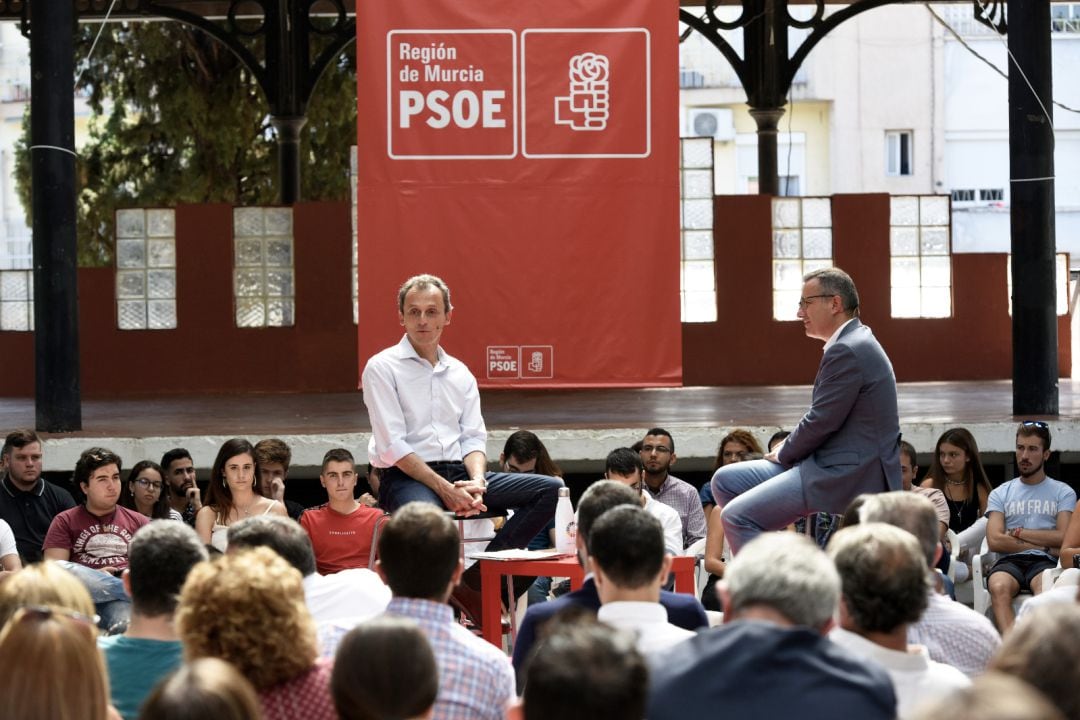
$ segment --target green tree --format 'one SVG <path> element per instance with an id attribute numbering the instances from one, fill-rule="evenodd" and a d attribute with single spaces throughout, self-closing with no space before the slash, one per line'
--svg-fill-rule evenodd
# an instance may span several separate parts
<path id="1" fill-rule="evenodd" d="M 114 215 L 116 208 L 217 202 L 239 205 L 272 204 L 278 198 L 276 148 L 267 102 L 253 76 L 228 49 L 198 29 L 172 21 L 115 23 L 106 26 L 89 61 L 78 65 L 82 72 L 76 91 L 84 94 L 93 114 L 89 124 L 89 138 L 78 159 L 78 244 L 80 265 L 110 265 L 115 252 Z M 302 195 L 305 200 L 345 200 L 348 196 L 349 147 L 355 143 L 356 123 L 355 51 L 350 45 L 324 73 L 310 101 L 302 141 Z M 17 155 L 16 181 L 25 208 L 30 209 L 29 106 Z M 75 57 L 85 59 L 99 25 L 80 25 Z"/>

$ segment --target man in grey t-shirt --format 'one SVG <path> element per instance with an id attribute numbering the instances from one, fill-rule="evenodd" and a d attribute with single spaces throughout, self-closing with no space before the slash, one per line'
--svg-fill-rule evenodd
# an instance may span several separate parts
<path id="1" fill-rule="evenodd" d="M 1016 462 L 1021 475 L 993 489 L 989 497 L 987 507 L 987 542 L 990 550 L 1002 555 L 989 571 L 987 584 L 998 629 L 1004 634 L 1010 630 L 1015 620 L 1012 602 L 1016 595 L 1025 590 L 1037 595 L 1042 591 L 1041 574 L 1043 570 L 1054 567 L 1064 534 L 1076 502 L 1076 493 L 1067 485 L 1046 476 L 1044 465 L 1050 454 L 1051 437 L 1048 425 L 1040 421 L 1027 421 L 1018 426 L 1016 438 Z"/>

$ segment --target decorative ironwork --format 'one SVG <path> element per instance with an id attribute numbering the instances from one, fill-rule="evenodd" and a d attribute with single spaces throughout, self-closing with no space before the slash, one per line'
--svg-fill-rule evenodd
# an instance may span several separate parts
<path id="1" fill-rule="evenodd" d="M 977 21 L 1001 35 L 1006 35 L 1008 30 L 1007 21 L 1007 6 L 1003 0 L 990 0 L 986 2 L 982 0 L 973 0 L 973 9 L 974 17 Z"/>
<path id="2" fill-rule="evenodd" d="M 280 187 L 281 203 L 290 204 L 299 200 L 299 132 L 305 121 L 306 108 L 319 79 L 334 60 L 356 37 L 355 18 L 349 17 L 349 7 L 345 0 L 233 0 L 213 4 L 223 15 L 221 23 L 195 11 L 209 5 L 204 2 L 187 3 L 176 0 L 115 0 L 76 0 L 76 11 L 81 19 L 103 17 L 111 11 L 111 18 L 163 18 L 182 22 L 206 33 L 230 50 L 253 76 L 266 97 L 281 152 Z M 32 25 L 30 3 L 0 0 L 0 17 L 20 17 L 27 35 Z M 311 35 L 328 39 L 316 56 L 312 58 Z M 262 45 L 261 59 L 251 48 Z M 316 11 L 316 7 L 329 7 L 329 12 Z"/>
<path id="3" fill-rule="evenodd" d="M 742 0 L 740 17 L 732 22 L 717 18 L 717 0 L 706 0 L 704 12 L 700 16 L 680 8 L 680 20 L 689 28 L 699 33 L 721 52 L 730 64 L 746 92 L 750 113 L 757 123 L 758 133 L 759 190 L 764 194 L 779 194 L 779 181 L 777 170 L 776 147 L 777 124 L 784 111 L 788 94 L 797 71 L 815 45 L 842 22 L 866 11 L 889 4 L 908 4 L 914 0 L 859 0 L 826 16 L 825 0 L 816 0 L 811 18 L 801 20 L 791 17 L 787 0 Z M 788 33 L 790 28 L 809 29 L 810 33 L 789 56 Z M 722 31 L 743 30 L 743 53 L 741 57 L 723 36 Z"/>

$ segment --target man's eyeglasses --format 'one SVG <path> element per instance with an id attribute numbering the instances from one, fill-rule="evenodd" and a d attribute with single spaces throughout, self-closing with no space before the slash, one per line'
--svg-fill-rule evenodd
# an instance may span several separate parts
<path id="1" fill-rule="evenodd" d="M 641 452 L 647 454 L 654 452 L 654 451 L 659 454 L 667 454 L 672 452 L 672 450 L 666 446 L 660 445 L 655 446 L 651 445 L 643 445 L 641 448 Z"/>
<path id="2" fill-rule="evenodd" d="M 804 309 L 810 304 L 812 300 L 820 298 L 828 298 L 835 297 L 837 294 L 821 294 L 801 298 L 798 302 L 798 306 L 800 310 Z"/>
<path id="3" fill-rule="evenodd" d="M 156 492 L 161 490 L 162 486 L 162 482 L 157 482 L 144 478 L 139 478 L 134 482 L 144 489 Z"/>
<path id="4" fill-rule="evenodd" d="M 1024 427 L 1034 427 L 1044 429 L 1048 429 L 1048 424 L 1043 421 L 1024 421 L 1020 423 Z"/>

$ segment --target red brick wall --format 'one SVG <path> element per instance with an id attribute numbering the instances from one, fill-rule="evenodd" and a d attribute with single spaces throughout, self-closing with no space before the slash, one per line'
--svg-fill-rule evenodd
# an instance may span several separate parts
<path id="1" fill-rule="evenodd" d="M 112 269 L 82 269 L 79 274 L 82 386 L 85 397 L 187 393 L 348 391 L 358 386 L 357 336 L 351 313 L 350 206 L 343 203 L 302 203 L 294 210 L 296 325 L 290 328 L 238 329 L 233 312 L 231 208 L 225 205 L 181 206 L 177 209 L 178 328 L 173 331 L 120 331 L 115 322 L 115 275 Z M 954 317 L 923 320 L 889 318 L 888 195 L 837 195 L 832 203 L 835 262 L 853 275 L 860 290 L 863 321 L 872 327 L 890 356 L 900 381 L 999 379 L 1011 377 L 1011 322 L 1007 312 L 1005 255 L 953 255 Z M 805 384 L 811 382 L 821 351 L 819 342 L 806 339 L 798 323 L 772 321 L 770 198 L 758 196 L 716 197 L 715 232 L 719 322 L 682 325 L 685 385 Z M 33 334 L 0 331 L 0 396 L 33 396 Z M 1059 319 L 1059 367 L 1064 376 L 1071 370 L 1069 319 Z M 557 282 L 536 286 L 559 291 Z"/>
<path id="2" fill-rule="evenodd" d="M 859 289 L 862 321 L 871 326 L 892 360 L 899 381 L 1006 379 L 1011 378 L 1011 319 L 1008 314 L 1005 254 L 953 254 L 953 317 L 940 319 L 894 319 L 890 317 L 889 200 L 888 195 L 835 195 L 832 202 L 834 262 L 852 275 Z M 821 353 L 820 342 L 806 339 L 798 323 L 772 321 L 771 274 L 771 199 L 763 196 L 722 196 L 716 198 L 714 239 L 717 261 L 718 323 L 683 324 L 684 385 L 805 384 L 811 382 Z M 1066 377 L 1071 371 L 1070 330 L 1067 316 L 1059 319 L 1059 372 Z"/>

